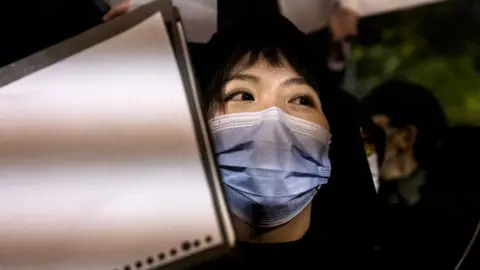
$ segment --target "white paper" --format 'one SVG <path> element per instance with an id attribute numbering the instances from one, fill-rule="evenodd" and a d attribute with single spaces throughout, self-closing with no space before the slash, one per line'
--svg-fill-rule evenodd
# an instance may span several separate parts
<path id="1" fill-rule="evenodd" d="M 173 4 L 179 9 L 185 29 L 186 36 L 190 42 L 203 43 L 207 43 L 215 32 L 217 31 L 217 19 L 218 15 L 217 6 L 217 0 L 173 0 Z"/>
<path id="2" fill-rule="evenodd" d="M 376 15 L 381 13 L 394 12 L 403 9 L 444 1 L 446 0 L 278 0 L 279 6 L 282 14 L 290 20 L 301 30 L 306 33 L 317 31 L 327 26 L 329 22 L 332 13 L 335 9 L 336 4 L 349 8 L 358 13 L 360 17 L 366 17 Z"/>
<path id="3" fill-rule="evenodd" d="M 343 5 L 352 9 L 356 11 L 362 17 L 366 17 L 376 15 L 382 13 L 392 12 L 424 5 L 446 1 L 444 0 L 341 0 Z"/>
<path id="4" fill-rule="evenodd" d="M 189 41 L 199 43 L 207 43 L 211 37 L 217 30 L 217 0 L 172 0 L 173 4 L 180 12 L 185 29 L 186 34 Z M 155 0 L 130 0 L 130 11 Z M 107 0 L 110 6 L 114 6 L 125 2 L 125 0 Z"/>
<path id="5" fill-rule="evenodd" d="M 334 9 L 336 0 L 323 0 L 319 1 L 315 0 L 277 0 L 282 14 L 295 24 L 299 29 L 306 33 L 310 33 L 321 29 L 327 26 L 331 15 Z"/>
<path id="6" fill-rule="evenodd" d="M 131 265 L 131 269 L 148 269 L 154 265 L 161 265 L 222 243 L 213 202 L 200 159 L 186 97 L 167 33 L 160 12 L 135 27 L 115 37 L 0 89 L 0 270 L 105 270 L 122 269 L 126 265 Z M 182 242 L 200 240 L 200 246 L 186 251 L 181 250 Z M 166 253 L 166 259 L 158 261 L 159 253 Z M 178 251 L 173 258 L 169 253 L 173 247 Z M 134 266 L 137 261 L 143 262 L 141 268 Z M 154 258 L 154 264 L 148 265 L 149 257 Z M 205 241 L 207 235 L 213 240 L 209 243 Z"/>

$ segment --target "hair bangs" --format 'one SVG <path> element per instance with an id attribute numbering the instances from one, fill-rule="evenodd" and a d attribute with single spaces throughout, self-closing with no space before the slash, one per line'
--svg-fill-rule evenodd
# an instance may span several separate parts
<path id="1" fill-rule="evenodd" d="M 283 44 L 279 43 L 275 44 L 264 42 L 255 43 L 249 42 L 244 44 L 238 44 L 231 50 L 229 55 L 223 58 L 223 60 L 206 89 L 204 102 L 206 103 L 204 107 L 210 112 L 222 105 L 222 90 L 224 85 L 236 70 L 241 69 L 247 69 L 253 66 L 260 60 L 264 60 L 273 67 L 290 67 L 298 73 L 309 84 L 318 92 L 315 75 L 308 71 L 308 64 L 305 58 L 303 60 L 299 52 L 287 44 Z"/>
<path id="2" fill-rule="evenodd" d="M 309 44 L 307 37 L 290 22 L 281 16 L 273 18 L 262 18 L 258 21 L 250 19 L 224 30 L 220 31 L 213 36 L 208 45 L 208 63 L 202 71 L 203 79 L 201 84 L 203 89 L 203 107 L 209 114 L 223 104 L 223 87 L 235 70 L 250 68 L 260 60 L 264 60 L 273 67 L 279 67 L 288 66 L 296 72 L 318 93 L 320 92 L 317 82 L 320 76 L 318 58 Z"/>

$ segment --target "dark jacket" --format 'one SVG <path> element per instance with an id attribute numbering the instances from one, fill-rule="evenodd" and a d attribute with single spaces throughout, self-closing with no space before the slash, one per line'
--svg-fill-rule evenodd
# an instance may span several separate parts
<path id="1" fill-rule="evenodd" d="M 442 177 L 433 172 L 428 172 L 419 170 L 406 179 L 382 183 L 379 193 L 379 210 L 378 214 L 379 222 L 377 238 L 378 252 L 378 268 L 391 270 L 400 269 L 454 269 L 462 256 L 472 236 L 478 220 L 478 216 L 472 215 L 460 203 L 453 192 L 436 188 L 435 182 L 442 181 Z"/>

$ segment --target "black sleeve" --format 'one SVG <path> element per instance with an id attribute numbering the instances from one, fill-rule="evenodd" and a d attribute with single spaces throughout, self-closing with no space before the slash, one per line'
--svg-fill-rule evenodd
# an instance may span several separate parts
<path id="1" fill-rule="evenodd" d="M 328 253 L 325 259 L 332 260 L 329 264 L 335 267 L 334 269 L 349 269 L 372 268 L 374 257 L 374 213 L 376 194 L 369 168 L 360 132 L 359 115 L 359 105 L 357 100 L 346 92 L 338 91 L 338 105 L 334 116 L 336 123 L 332 128 L 332 138 L 331 151 L 332 175 L 327 185 L 321 189 L 314 202 L 312 221 L 318 229 L 317 233 L 320 237 L 319 242 L 322 252 Z"/>

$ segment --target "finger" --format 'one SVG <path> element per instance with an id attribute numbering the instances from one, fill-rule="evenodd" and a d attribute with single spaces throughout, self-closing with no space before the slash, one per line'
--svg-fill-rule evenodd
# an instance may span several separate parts
<path id="1" fill-rule="evenodd" d="M 118 5 L 117 5 L 111 8 L 109 12 L 106 12 L 108 13 L 104 15 L 103 20 L 107 21 L 111 20 L 116 17 L 120 16 L 127 13 L 129 11 L 130 7 L 130 2 L 128 1 Z"/>
<path id="2" fill-rule="evenodd" d="M 339 40 L 343 36 L 344 32 L 341 26 L 341 24 L 336 17 L 332 17 L 330 21 L 329 28 L 334 40 Z"/>
<path id="3" fill-rule="evenodd" d="M 333 36 L 334 40 L 338 40 L 343 39 L 348 36 L 357 36 L 357 31 L 358 19 L 356 13 L 346 8 L 341 8 L 336 11 L 331 15 L 330 22 L 330 29 Z"/>
<path id="4" fill-rule="evenodd" d="M 349 35 L 357 35 L 358 19 L 358 14 L 352 10 L 348 8 L 341 8 L 339 13 L 340 20 L 345 28 L 346 34 Z"/>

